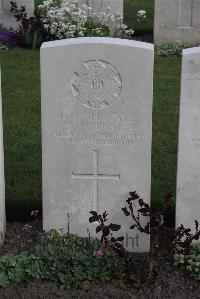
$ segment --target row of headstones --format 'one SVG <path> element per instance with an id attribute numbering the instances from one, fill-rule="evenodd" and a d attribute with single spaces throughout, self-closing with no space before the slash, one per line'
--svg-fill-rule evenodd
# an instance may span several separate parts
<path id="1" fill-rule="evenodd" d="M 168 42 L 174 42 L 178 40 L 194 44 L 195 43 L 199 43 L 200 37 L 200 0 L 155 0 L 155 9 L 154 32 L 154 41 L 156 45 Z M 111 12 L 119 14 L 123 17 L 123 0 L 79 0 L 79 4 L 87 4 L 92 7 L 94 13 L 103 13 L 107 11 L 107 7 L 111 7 Z M 13 27 L 15 30 L 18 26 L 13 15 L 10 11 L 10 1 L 4 0 L 0 0 L 0 24 L 2 24 L 6 27 Z M 28 16 L 32 15 L 34 10 L 34 0 L 16 0 L 17 6 L 26 6 Z"/>
<path id="2" fill-rule="evenodd" d="M 44 43 L 41 50 L 42 127 L 43 175 L 43 227 L 47 231 L 52 228 L 59 229 L 64 227 L 72 233 L 85 236 L 89 233 L 96 237 L 94 225 L 88 223 L 89 211 L 93 210 L 101 212 L 105 210 L 109 213 L 109 219 L 114 223 L 122 224 L 122 233 L 125 237 L 125 246 L 134 251 L 147 251 L 149 247 L 149 238 L 129 229 L 130 223 L 121 210 L 130 191 L 136 190 L 146 202 L 150 203 L 151 169 L 152 113 L 154 53 L 152 45 L 133 41 L 107 38 L 78 38 Z M 200 218 L 200 151 L 200 106 L 199 102 L 200 86 L 200 48 L 184 50 L 183 55 L 180 120 L 177 186 L 176 225 L 182 224 L 193 227 L 193 220 Z M 3 160 L 3 143 L 2 126 L 0 126 L 0 197 L 0 220 L 2 239 L 5 232 L 5 213 Z"/>
<path id="3" fill-rule="evenodd" d="M 92 13 L 97 14 L 106 12 L 108 7 L 112 8 L 111 9 L 111 13 L 114 14 L 120 14 L 123 18 L 123 0 L 79 0 L 80 5 L 86 4 L 91 7 L 92 7 Z M 11 27 L 15 29 L 17 29 L 18 25 L 14 17 L 13 13 L 10 12 L 11 4 L 10 5 L 10 0 L 0 0 L 0 24 L 3 24 L 6 28 L 10 28 Z M 18 7 L 23 6 L 27 7 L 26 8 L 27 15 L 29 16 L 33 15 L 34 10 L 35 6 L 35 1 L 33 0 L 17 0 L 13 1 L 16 2 L 18 6 Z M 69 0 L 69 2 L 74 2 L 71 0 Z"/>

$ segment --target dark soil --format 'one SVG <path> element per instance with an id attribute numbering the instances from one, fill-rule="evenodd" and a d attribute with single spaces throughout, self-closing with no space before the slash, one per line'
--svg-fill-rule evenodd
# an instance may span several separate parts
<path id="1" fill-rule="evenodd" d="M 150 43 L 153 43 L 153 34 L 144 34 L 146 35 L 134 36 L 134 34 L 132 39 L 138 41 Z"/>
<path id="2" fill-rule="evenodd" d="M 110 284 L 100 284 L 98 285 L 87 282 L 79 284 L 70 289 L 62 290 L 52 282 L 24 283 L 19 285 L 14 285 L 4 289 L 0 289 L 0 298 L 20 299 L 49 298 L 47 299 L 56 298 L 89 298 L 93 299 L 120 298 L 161 299 L 169 298 L 178 299 L 200 299 L 200 282 L 197 282 L 190 278 L 187 273 L 177 268 L 173 267 L 170 261 L 165 260 L 162 263 L 155 281 L 151 283 L 144 282 L 137 290 L 130 286 L 125 286 L 121 283 L 117 281 L 114 281 Z M 24 250 L 27 246 L 25 241 L 24 234 L 21 229 L 23 225 L 22 223 L 8 223 L 7 228 L 7 233 L 4 245 L 0 250 L 0 255 L 11 254 L 18 254 Z M 132 263 L 133 263 L 135 272 L 139 277 L 143 276 L 145 281 L 148 274 L 146 264 L 147 266 L 146 255 L 142 254 L 134 254 Z"/>

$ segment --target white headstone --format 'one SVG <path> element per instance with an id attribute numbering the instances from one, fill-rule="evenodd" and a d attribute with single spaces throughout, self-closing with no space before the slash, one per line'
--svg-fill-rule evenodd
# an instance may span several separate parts
<path id="1" fill-rule="evenodd" d="M 43 43 L 41 50 L 42 118 L 43 172 L 43 224 L 45 230 L 66 228 L 67 219 L 69 220 L 70 232 L 86 237 L 88 228 L 94 236 L 94 225 L 89 224 L 89 211 L 96 210 L 100 212 L 107 211 L 112 222 L 124 225 L 122 231 L 125 236 L 125 246 L 136 251 L 147 251 L 149 247 L 149 238 L 144 235 L 140 235 L 138 231 L 129 230 L 130 222 L 121 210 L 124 205 L 130 191 L 136 190 L 149 204 L 150 200 L 151 168 L 152 103 L 153 77 L 153 46 L 149 44 L 120 39 L 104 38 L 79 38 Z"/>
<path id="2" fill-rule="evenodd" d="M 118 25 L 123 23 L 123 0 L 79 0 L 79 3 L 82 4 L 86 4 L 91 7 L 92 7 L 92 14 L 97 15 L 95 14 L 102 16 L 102 21 L 104 17 L 103 16 L 104 13 L 110 13 L 108 14 L 114 15 L 116 14 L 121 16 L 121 19 L 118 20 L 109 24 L 111 29 L 111 34 L 112 36 L 115 30 Z M 108 8 L 110 8 L 110 11 L 108 12 Z M 94 20 L 96 20 L 95 17 Z"/>
<path id="3" fill-rule="evenodd" d="M 79 3 L 82 4 L 86 4 L 91 7 L 92 7 L 94 13 L 105 13 L 108 7 L 112 8 L 111 9 L 111 13 L 115 14 L 119 14 L 123 16 L 123 0 L 79 0 Z"/>
<path id="4" fill-rule="evenodd" d="M 174 42 L 178 40 L 187 43 L 199 43 L 200 37 L 200 0 L 155 0 L 155 9 L 154 32 L 154 42 L 158 45 L 164 43 L 170 42 Z"/>
<path id="5" fill-rule="evenodd" d="M 10 1 L 8 0 L 0 0 L 0 24 L 2 24 L 7 28 L 13 27 L 11 28 L 16 29 L 18 28 L 18 22 L 16 22 L 16 20 L 14 16 L 14 13 L 10 12 L 11 6 Z M 15 1 L 20 9 L 20 6 L 25 6 L 28 17 L 32 16 L 34 11 L 34 0 L 15 0 L 14 3 Z"/>
<path id="6" fill-rule="evenodd" d="M 5 205 L 5 190 L 4 171 L 4 156 L 3 137 L 3 130 L 2 111 L 2 102 L 1 83 L 1 70 L 0 73 L 0 246 L 3 244 L 5 235 L 6 227 Z"/>
<path id="7" fill-rule="evenodd" d="M 194 228 L 194 220 L 200 220 L 200 104 L 199 100 L 200 94 L 200 47 L 189 49 L 183 51 L 182 69 L 181 88 L 180 117 L 179 138 L 178 161 L 177 184 L 176 216 L 176 225 L 178 226 L 182 224 L 187 227 Z"/>

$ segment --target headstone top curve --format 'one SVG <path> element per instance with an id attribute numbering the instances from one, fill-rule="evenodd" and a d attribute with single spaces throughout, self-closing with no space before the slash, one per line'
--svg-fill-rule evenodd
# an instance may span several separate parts
<path id="1" fill-rule="evenodd" d="M 192 48 L 185 49 L 182 51 L 182 55 L 184 56 L 194 54 L 199 54 L 200 52 L 200 47 L 194 47 Z"/>
<path id="2" fill-rule="evenodd" d="M 41 47 L 41 50 L 47 48 L 65 46 L 73 45 L 88 44 L 101 44 L 112 45 L 127 46 L 135 48 L 140 48 L 149 50 L 153 51 L 155 49 L 154 48 L 153 44 L 142 42 L 132 40 L 115 38 L 105 37 L 81 37 L 79 38 L 73 38 L 60 40 L 47 42 L 43 43 Z"/>

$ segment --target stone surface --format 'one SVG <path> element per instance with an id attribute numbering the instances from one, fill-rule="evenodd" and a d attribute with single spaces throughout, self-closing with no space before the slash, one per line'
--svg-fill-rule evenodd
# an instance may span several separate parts
<path id="1" fill-rule="evenodd" d="M 79 3 L 82 4 L 86 4 L 91 7 L 92 7 L 92 14 L 103 15 L 104 13 L 108 13 L 108 10 L 106 9 L 110 8 L 110 12 L 109 13 L 113 15 L 114 14 L 118 14 L 122 17 L 121 18 L 119 21 L 111 22 L 110 27 L 111 31 L 111 35 L 114 36 L 114 34 L 115 30 L 118 25 L 123 23 L 123 0 L 79 0 Z"/>
<path id="2" fill-rule="evenodd" d="M 80 0 L 78 1 L 82 4 L 86 4 L 91 7 L 93 8 L 93 12 L 96 13 L 102 13 L 106 12 L 107 8 L 110 7 L 111 9 L 111 13 L 115 13 L 120 14 L 123 16 L 123 0 Z"/>
<path id="3" fill-rule="evenodd" d="M 4 156 L 3 137 L 3 130 L 2 111 L 2 102 L 1 83 L 1 70 L 0 73 L 0 246 L 3 244 L 5 235 L 6 227 L 5 205 L 5 190 L 4 171 Z"/>
<path id="4" fill-rule="evenodd" d="M 18 27 L 18 24 L 13 16 L 14 14 L 10 12 L 11 5 L 9 0 L 0 0 L 0 24 L 3 24 L 6 28 L 10 28 L 11 27 L 15 29 L 19 28 Z M 30 16 L 33 14 L 34 10 L 34 0 L 16 0 L 13 2 L 16 2 L 18 6 L 18 7 L 23 6 L 25 6 L 28 16 Z"/>
<path id="5" fill-rule="evenodd" d="M 154 41 L 156 45 L 168 42 L 175 42 L 176 40 L 180 40 L 186 43 L 194 44 L 199 43 L 200 37 L 200 0 L 155 0 L 155 9 L 154 32 Z"/>
<path id="6" fill-rule="evenodd" d="M 121 39 L 103 38 L 80 38 L 44 43 L 41 49 L 42 120 L 43 176 L 43 223 L 45 231 L 54 228 L 65 228 L 69 225 L 69 232 L 83 236 L 87 236 L 89 228 L 90 234 L 95 236 L 94 231 L 95 225 L 88 223 L 89 211 L 94 210 L 101 212 L 105 210 L 109 213 L 109 219 L 114 223 L 123 224 L 122 232 L 125 236 L 125 246 L 136 251 L 147 251 L 149 247 L 149 238 L 136 231 L 129 230 L 130 222 L 121 210 L 124 205 L 130 191 L 136 190 L 149 204 L 150 198 L 151 172 L 152 101 L 153 73 L 153 46 L 149 44 Z"/>
<path id="7" fill-rule="evenodd" d="M 178 161 L 177 182 L 176 218 L 176 225 L 178 226 L 182 224 L 187 227 L 194 228 L 194 219 L 200 220 L 200 104 L 199 100 L 200 90 L 200 47 L 189 49 L 183 51 L 182 69 L 181 88 L 180 116 L 179 137 Z"/>

